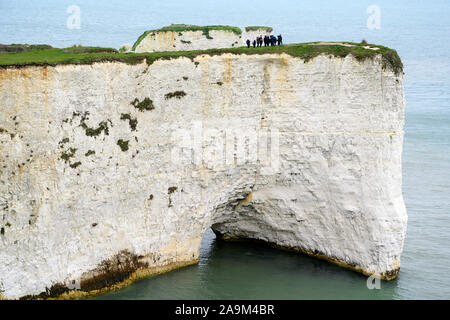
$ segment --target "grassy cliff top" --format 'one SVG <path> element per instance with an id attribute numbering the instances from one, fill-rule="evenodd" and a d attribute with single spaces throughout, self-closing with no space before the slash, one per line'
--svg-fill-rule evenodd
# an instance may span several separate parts
<path id="1" fill-rule="evenodd" d="M 149 30 L 145 31 L 136 41 L 132 48 L 133 52 L 143 39 L 149 34 L 161 32 L 167 32 L 169 31 L 174 32 L 178 32 L 180 33 L 188 31 L 201 31 L 204 35 L 209 35 L 209 31 L 218 30 L 232 32 L 239 35 L 242 34 L 242 30 L 238 27 L 223 25 L 217 25 L 203 26 L 184 24 L 171 24 L 173 25 L 166 26 L 159 29 Z"/>
<path id="2" fill-rule="evenodd" d="M 251 48 L 246 47 L 187 51 L 162 52 L 142 53 L 120 53 L 116 50 L 111 48 L 89 47 L 83 47 L 77 46 L 61 49 L 56 48 L 42 49 L 31 49 L 27 51 L 17 52 L 0 53 L 0 67 L 16 66 L 14 67 L 38 65 L 41 66 L 48 65 L 52 66 L 62 64 L 92 64 L 96 62 L 114 61 L 123 62 L 129 64 L 134 64 L 141 63 L 144 59 L 150 66 L 155 60 L 166 59 L 172 59 L 180 57 L 185 57 L 192 59 L 200 55 L 208 55 L 212 56 L 226 53 L 251 55 L 258 54 L 279 54 L 284 53 L 294 57 L 302 58 L 306 62 L 319 55 L 324 54 L 339 57 L 344 57 L 348 55 L 352 55 L 360 61 L 372 58 L 381 54 L 384 68 L 389 68 L 397 74 L 403 71 L 403 65 L 400 58 L 395 50 L 383 46 L 351 43 L 347 42 L 341 44 L 329 43 L 325 44 L 319 43 L 311 43 L 293 44 L 269 47 Z M 368 45 L 371 48 L 379 48 L 375 50 L 368 49 Z"/>
<path id="3" fill-rule="evenodd" d="M 184 24 L 171 24 L 171 25 L 163 27 L 159 29 L 154 30 L 150 30 L 150 32 L 159 32 L 172 31 L 176 32 L 191 31 L 200 31 L 209 30 L 207 31 L 216 30 L 220 30 L 233 32 L 237 34 L 241 34 L 242 30 L 238 27 L 223 25 L 217 25 L 203 26 Z"/>
<path id="4" fill-rule="evenodd" d="M 253 31 L 264 30 L 268 32 L 272 32 L 273 30 L 273 28 L 272 27 L 264 26 L 249 26 L 245 27 L 245 29 L 246 32 Z"/>

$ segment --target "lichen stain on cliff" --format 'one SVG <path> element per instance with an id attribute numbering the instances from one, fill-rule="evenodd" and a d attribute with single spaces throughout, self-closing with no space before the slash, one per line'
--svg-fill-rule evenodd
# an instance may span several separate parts
<path id="1" fill-rule="evenodd" d="M 48 82 L 49 74 L 49 67 L 47 66 L 43 66 L 41 70 L 41 74 L 42 86 L 43 86 L 42 91 L 42 104 L 45 108 L 46 112 L 50 110 L 49 101 L 49 80 Z M 53 72 L 53 68 L 52 68 L 50 72 L 52 73 Z M 48 117 L 44 116 L 43 118 L 45 119 Z"/>
<path id="2" fill-rule="evenodd" d="M 24 71 L 20 68 L 6 68 L 4 69 L 0 68 L 0 80 L 6 80 L 13 81 L 13 82 L 20 78 L 29 78 L 32 68 L 24 68 Z"/>
<path id="3" fill-rule="evenodd" d="M 176 36 L 175 32 L 169 31 L 171 32 L 166 32 L 156 33 L 155 38 L 157 42 L 157 47 L 161 48 L 165 48 L 169 50 L 169 52 L 171 48 L 175 48 L 175 42 Z"/>
<path id="4" fill-rule="evenodd" d="M 203 56 L 199 56 L 201 57 L 197 57 L 194 63 L 197 67 L 201 63 L 200 73 L 201 71 L 200 78 L 200 93 L 203 98 L 201 99 L 202 103 L 201 107 L 202 119 L 208 119 L 210 115 L 211 106 L 210 108 L 210 102 L 214 100 L 212 96 L 209 79 L 210 79 L 211 75 L 209 71 L 208 64 L 203 60 L 207 59 Z"/>
<path id="5" fill-rule="evenodd" d="M 276 87 L 272 89 L 276 93 L 276 97 L 278 100 L 276 104 L 279 107 L 283 106 L 288 105 L 290 101 L 293 101 L 292 93 L 289 76 L 290 74 L 290 63 L 291 57 L 285 54 L 281 54 L 280 57 L 276 60 L 277 68 L 275 68 L 275 73 L 274 80 Z"/>
<path id="6" fill-rule="evenodd" d="M 83 291 L 89 291 L 98 290 L 106 287 L 110 287 L 115 284 L 122 282 L 128 278 L 139 269 L 143 269 L 148 267 L 148 263 L 140 259 L 144 258 L 131 253 L 127 250 L 123 250 L 113 257 L 109 259 L 102 261 L 96 269 L 82 276 L 80 284 Z"/>
<path id="7" fill-rule="evenodd" d="M 231 86 L 232 74 L 232 59 L 230 58 L 224 60 L 225 64 L 224 65 L 224 72 L 223 77 L 224 81 L 228 86 L 229 87 Z"/>
<path id="8" fill-rule="evenodd" d="M 316 250 L 312 251 L 298 247 L 287 247 L 275 244 L 269 244 L 273 247 L 282 250 L 290 251 L 305 254 L 312 257 L 329 262 L 344 268 L 355 271 L 365 276 L 372 276 L 377 274 L 373 271 L 367 269 L 356 264 L 351 262 L 343 261 L 340 259 L 333 256 L 327 255 Z M 400 268 L 400 261 L 398 260 L 393 269 L 382 273 L 378 275 L 381 280 L 394 280 L 398 275 Z"/>
<path id="9" fill-rule="evenodd" d="M 59 282 L 54 284 L 49 288 L 46 288 L 44 292 L 34 295 L 27 295 L 20 298 L 20 300 L 62 300 L 83 299 L 104 294 L 110 291 L 120 290 L 136 281 L 147 277 L 154 276 L 187 266 L 198 263 L 198 259 L 192 259 L 188 261 L 176 261 L 165 265 L 157 266 L 151 266 L 145 261 L 150 259 L 154 255 L 141 256 L 131 253 L 127 250 L 123 250 L 114 256 L 101 262 L 98 267 L 90 272 L 83 274 L 79 289 L 75 289 L 76 281 L 69 281 L 72 285 L 68 285 Z M 0 294 L 0 300 L 7 299 Z"/>
<path id="10" fill-rule="evenodd" d="M 8 97 L 14 101 L 15 107 L 4 111 L 9 113 L 11 115 L 22 117 L 27 117 L 26 113 L 32 113 L 34 110 L 27 108 L 23 108 L 34 104 L 38 98 L 38 100 L 43 107 L 45 107 L 44 111 L 49 111 L 49 80 L 53 72 L 49 70 L 49 67 L 45 66 L 41 67 L 35 67 L 15 69 L 8 68 L 0 70 L 0 79 L 5 85 L 7 91 L 16 92 L 12 87 L 10 91 L 7 87 L 11 87 L 19 86 L 21 89 L 20 94 L 11 95 Z M 34 115 L 33 120 L 38 121 L 47 118 L 47 113 L 43 113 L 37 119 Z M 35 94 L 39 91 L 39 95 Z"/>
<path id="11" fill-rule="evenodd" d="M 242 206 L 247 206 L 252 202 L 253 198 L 253 192 L 250 192 L 246 197 L 246 198 L 239 203 L 237 207 L 237 209 L 241 207 Z"/>
<path id="12" fill-rule="evenodd" d="M 271 68 L 273 64 L 273 60 L 269 58 L 264 65 L 263 74 L 263 81 L 262 85 L 263 89 L 261 93 L 261 111 L 260 126 L 261 128 L 265 127 L 266 122 L 265 119 L 265 106 L 269 106 L 273 104 L 271 99 L 268 93 L 271 89 L 271 73 L 270 68 Z"/>
<path id="13" fill-rule="evenodd" d="M 3 84 L 3 81 L 9 79 L 10 77 L 10 73 L 16 71 L 17 73 L 17 70 L 15 69 L 1 69 L 0 67 L 0 79 L 2 82 Z"/>
<path id="14" fill-rule="evenodd" d="M 224 97 L 222 105 L 222 113 L 225 114 L 225 109 L 231 105 L 232 103 L 232 97 L 231 90 L 232 82 L 231 84 L 232 78 L 232 58 L 227 58 L 225 59 L 224 60 L 224 69 L 222 77 L 223 79 L 224 86 L 222 85 L 223 89 L 221 90 L 226 90 L 226 94 L 224 94 Z"/>
<path id="15" fill-rule="evenodd" d="M 43 66 L 41 70 L 42 70 L 41 75 L 41 80 L 46 81 L 48 77 L 48 66 Z"/>

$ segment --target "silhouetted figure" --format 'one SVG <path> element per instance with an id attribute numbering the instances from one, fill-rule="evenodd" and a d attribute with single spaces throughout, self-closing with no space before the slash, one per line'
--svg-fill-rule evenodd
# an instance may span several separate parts
<path id="1" fill-rule="evenodd" d="M 269 37 L 266 35 L 264 38 L 264 45 L 266 48 L 269 44 Z"/>
<path id="2" fill-rule="evenodd" d="M 247 39 L 246 44 L 247 42 L 247 47 L 250 48 L 250 45 L 251 43 L 249 39 Z"/>
<path id="3" fill-rule="evenodd" d="M 279 35 L 278 35 L 277 39 L 278 45 L 279 47 L 282 43 L 282 38 L 281 34 Z"/>
<path id="4" fill-rule="evenodd" d="M 256 40 L 253 40 L 253 44 L 252 42 L 253 46 L 254 49 L 256 46 Z"/>
<path id="5" fill-rule="evenodd" d="M 276 39 L 274 35 L 272 35 L 271 34 L 270 39 L 271 46 L 275 46 L 276 44 Z"/>

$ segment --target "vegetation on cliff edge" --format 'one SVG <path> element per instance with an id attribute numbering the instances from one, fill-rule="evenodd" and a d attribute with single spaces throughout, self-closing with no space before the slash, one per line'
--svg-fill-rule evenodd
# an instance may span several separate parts
<path id="1" fill-rule="evenodd" d="M 247 26 L 246 28 L 245 26 L 245 31 L 248 32 L 252 31 L 265 30 L 267 32 L 272 32 L 273 30 L 273 28 L 272 27 L 264 26 Z"/>
<path id="2" fill-rule="evenodd" d="M 0 54 L 0 67 L 36 65 L 44 66 L 49 65 L 53 66 L 60 64 L 91 64 L 98 62 L 116 61 L 131 64 L 137 64 L 146 61 L 149 66 L 157 60 L 166 59 L 175 59 L 179 57 L 185 57 L 192 60 L 198 56 L 203 55 L 208 55 L 212 56 L 226 53 L 251 55 L 256 54 L 279 54 L 283 53 L 303 59 L 307 62 L 317 56 L 323 54 L 339 57 L 344 57 L 348 55 L 352 55 L 359 61 L 372 58 L 381 54 L 383 62 L 383 66 L 392 70 L 397 74 L 403 71 L 403 65 L 400 58 L 395 50 L 382 46 L 369 44 L 369 45 L 345 42 L 352 46 L 345 46 L 337 44 L 303 43 L 269 47 L 251 48 L 244 47 L 188 51 L 161 52 L 143 53 L 120 53 L 116 51 L 112 52 L 109 48 L 86 47 L 80 47 L 74 50 L 69 48 L 61 49 L 52 48 L 50 49 L 37 49 L 29 51 L 6 53 Z M 376 50 L 364 48 L 367 46 L 374 48 L 379 48 Z"/>

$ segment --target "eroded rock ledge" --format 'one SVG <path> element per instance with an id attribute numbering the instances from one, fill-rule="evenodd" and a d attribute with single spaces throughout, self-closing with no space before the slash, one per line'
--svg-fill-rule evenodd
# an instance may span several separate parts
<path id="1" fill-rule="evenodd" d="M 374 53 L 370 59 L 358 59 L 351 54 L 341 57 L 321 55 L 306 59 L 284 53 L 246 54 L 221 53 L 216 55 L 207 54 L 137 63 L 107 62 L 85 65 L 25 66 L 0 68 L 0 292 L 4 298 L 48 298 L 54 296 L 74 297 L 84 290 L 65 292 L 78 283 L 86 292 L 98 293 L 107 288 L 116 288 L 142 276 L 197 262 L 202 235 L 210 227 L 229 238 L 251 238 L 315 255 L 369 274 L 377 273 L 386 279 L 394 278 L 399 268 L 407 220 L 401 189 L 401 161 L 404 115 L 403 74 L 386 65 L 383 53 Z M 254 137 L 271 152 L 270 158 L 251 158 Z M 225 154 L 225 162 L 216 162 L 213 155 Z"/>

